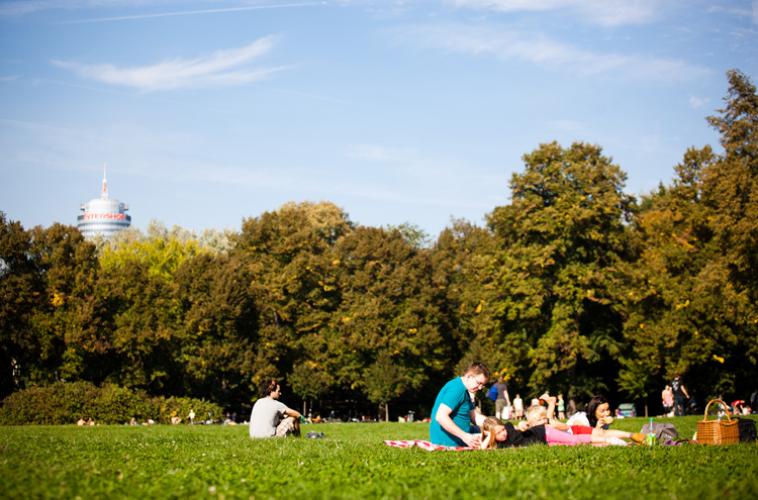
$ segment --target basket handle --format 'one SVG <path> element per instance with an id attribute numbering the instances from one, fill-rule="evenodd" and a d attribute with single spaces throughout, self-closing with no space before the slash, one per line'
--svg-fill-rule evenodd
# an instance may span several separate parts
<path id="1" fill-rule="evenodd" d="M 719 399 L 714 399 L 710 401 L 709 401 L 705 408 L 703 421 L 707 421 L 708 419 L 708 412 L 709 408 L 712 403 L 718 403 L 724 407 L 725 411 L 728 421 L 731 421 L 730 414 L 729 406 L 723 401 Z"/>

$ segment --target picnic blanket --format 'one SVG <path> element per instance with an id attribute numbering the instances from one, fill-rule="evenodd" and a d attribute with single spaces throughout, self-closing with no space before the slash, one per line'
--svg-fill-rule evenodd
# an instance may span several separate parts
<path id="1" fill-rule="evenodd" d="M 384 442 L 387 446 L 399 448 L 406 448 L 417 447 L 427 451 L 471 451 L 473 448 L 462 446 L 450 446 L 436 445 L 424 440 L 385 440 Z"/>

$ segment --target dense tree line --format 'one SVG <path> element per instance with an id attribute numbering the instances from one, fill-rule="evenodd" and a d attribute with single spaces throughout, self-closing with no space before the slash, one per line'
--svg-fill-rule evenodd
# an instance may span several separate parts
<path id="1" fill-rule="evenodd" d="M 675 179 L 638 200 L 624 192 L 626 174 L 597 145 L 546 143 L 524 156 L 524 169 L 511 177 L 511 203 L 492 209 L 485 228 L 457 219 L 428 246 L 422 233 L 412 226 L 374 228 L 354 224 L 342 210 L 329 202 L 291 204 L 243 221 L 240 233 L 207 233 L 199 237 L 153 224 L 145 235 L 129 230 L 110 241 L 86 242 L 75 228 L 58 224 L 26 230 L 0 212 L 0 397 L 24 387 L 64 380 L 112 383 L 156 395 L 206 398 L 236 411 L 249 405 L 260 382 L 276 376 L 303 402 L 350 400 L 375 406 L 406 401 L 429 405 L 438 386 L 464 363 L 477 358 L 506 374 L 523 395 L 548 389 L 580 397 L 596 392 L 654 402 L 664 381 L 680 372 L 702 396 L 746 394 L 758 378 L 758 101 L 754 85 L 739 71 L 730 71 L 725 107 L 708 120 L 720 135 L 723 152 L 690 148 L 675 169 Z"/>

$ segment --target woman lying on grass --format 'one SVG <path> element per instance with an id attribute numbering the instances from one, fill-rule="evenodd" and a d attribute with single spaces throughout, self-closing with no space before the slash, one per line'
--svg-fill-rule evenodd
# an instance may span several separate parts
<path id="1" fill-rule="evenodd" d="M 537 425 L 522 431 L 517 429 L 509 422 L 503 422 L 489 416 L 484 422 L 482 426 L 483 435 L 482 446 L 487 449 L 498 448 L 519 447 L 537 444 L 560 445 L 598 444 L 603 445 L 625 443 L 618 438 L 598 436 L 589 434 L 581 435 L 573 435 L 544 424 Z"/>
<path id="2" fill-rule="evenodd" d="M 575 425 L 568 425 L 554 418 L 556 397 L 545 394 L 540 398 L 548 403 L 547 408 L 537 405 L 530 407 L 527 411 L 527 420 L 522 429 L 544 424 L 559 430 L 575 435 L 588 435 L 605 438 L 629 439 L 640 444 L 644 441 L 644 434 L 607 429 L 613 419 L 610 415 L 609 403 L 601 395 L 593 398 L 587 408 L 587 415 L 593 415 L 594 419 L 589 421 L 586 417 Z M 617 440 L 614 444 L 620 444 Z"/>
<path id="3" fill-rule="evenodd" d="M 622 438 L 630 439 L 641 444 L 644 440 L 644 435 L 637 433 L 633 433 L 617 430 L 609 429 L 610 424 L 615 420 L 611 416 L 610 405 L 606 398 L 601 395 L 596 395 L 590 401 L 587 407 L 586 414 L 578 413 L 569 422 L 570 432 L 575 435 L 584 434 L 597 434 Z"/>

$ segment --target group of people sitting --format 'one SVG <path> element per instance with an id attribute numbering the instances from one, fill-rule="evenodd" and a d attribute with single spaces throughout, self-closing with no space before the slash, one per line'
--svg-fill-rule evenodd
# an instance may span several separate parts
<path id="1" fill-rule="evenodd" d="M 609 402 L 602 396 L 596 396 L 590 401 L 583 419 L 581 414 L 576 415 L 571 424 L 561 422 L 555 418 L 556 397 L 545 394 L 540 398 L 546 405 L 538 404 L 530 406 L 526 411 L 526 420 L 515 426 L 509 422 L 484 416 L 475 404 L 474 395 L 486 385 L 489 379 L 489 370 L 482 363 L 473 363 L 465 370 L 464 374 L 449 381 L 440 391 L 433 407 L 430 428 L 430 440 L 432 444 L 453 447 L 463 446 L 471 448 L 500 448 L 524 446 L 534 444 L 565 445 L 593 444 L 604 445 L 627 445 L 629 441 L 641 443 L 645 440 L 642 434 L 608 429 L 612 421 Z"/>

